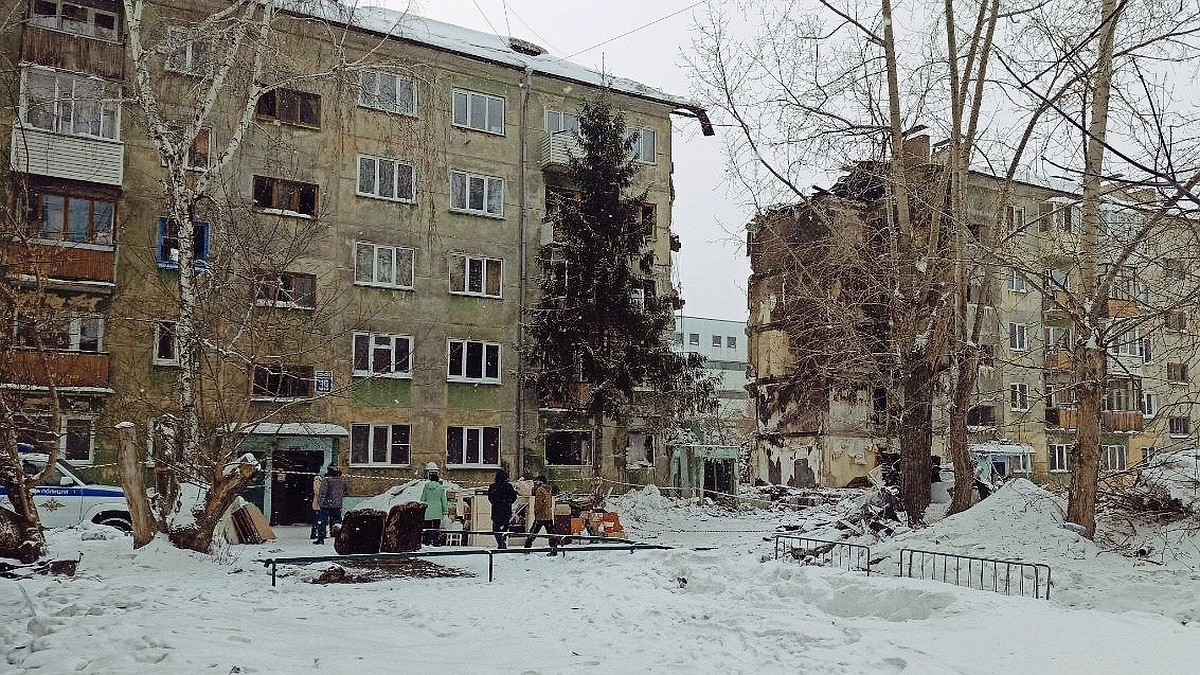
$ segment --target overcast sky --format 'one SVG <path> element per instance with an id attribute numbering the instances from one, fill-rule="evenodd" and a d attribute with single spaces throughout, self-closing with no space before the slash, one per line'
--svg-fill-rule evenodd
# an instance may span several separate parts
<path id="1" fill-rule="evenodd" d="M 645 83 L 676 95 L 690 95 L 690 84 L 683 54 L 691 48 L 693 12 L 703 8 L 693 0 L 508 0 L 360 0 L 362 5 L 376 4 L 402 10 L 412 5 L 415 14 L 477 30 L 512 35 L 540 44 L 558 57 L 571 56 L 571 61 Z M 673 228 L 682 241 L 677 273 L 686 302 L 685 315 L 745 321 L 747 315 L 745 290 L 750 266 L 744 254 L 744 227 L 750 212 L 727 188 L 724 176 L 724 156 L 720 136 L 702 137 L 697 121 L 674 117 L 675 202 Z M 654 24 L 598 47 L 587 49 L 657 20 Z"/>

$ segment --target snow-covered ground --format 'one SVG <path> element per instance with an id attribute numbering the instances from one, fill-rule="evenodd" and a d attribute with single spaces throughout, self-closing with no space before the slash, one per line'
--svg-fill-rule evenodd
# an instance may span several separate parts
<path id="1" fill-rule="evenodd" d="M 851 573 L 770 559 L 773 546 L 762 538 L 779 524 L 823 521 L 821 508 L 805 513 L 754 511 L 735 514 L 696 506 L 670 506 L 651 491 L 623 498 L 616 504 L 627 530 L 636 539 L 680 546 L 676 550 L 498 557 L 495 583 L 487 583 L 485 559 L 454 559 L 479 577 L 439 579 L 394 579 L 363 584 L 314 585 L 302 571 L 283 576 L 275 588 L 254 558 L 325 551 L 307 540 L 307 528 L 279 528 L 279 541 L 259 546 L 235 546 L 219 561 L 177 551 L 161 543 L 133 553 L 129 539 L 84 540 L 77 529 L 53 536 L 57 552 L 83 552 L 77 577 L 0 581 L 0 645 L 5 673 L 635 673 L 1195 673 L 1200 659 L 1200 585 L 1186 534 L 1179 534 L 1170 553 L 1144 563 L 1107 552 L 1061 528 L 1061 512 L 1053 498 L 1029 484 L 1015 484 L 966 513 L 875 545 L 875 557 L 888 557 L 903 546 L 1048 562 L 1054 569 L 1054 599 L 1050 602 L 961 588 L 941 583 Z M 876 567 L 891 574 L 896 564 L 888 558 Z"/>

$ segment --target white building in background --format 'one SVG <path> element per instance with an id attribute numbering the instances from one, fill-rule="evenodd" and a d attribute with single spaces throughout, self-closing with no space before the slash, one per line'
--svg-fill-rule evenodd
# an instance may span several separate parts
<path id="1" fill-rule="evenodd" d="M 746 429 L 752 428 L 750 417 L 751 411 L 746 390 L 748 360 L 746 340 L 746 322 L 686 316 L 676 316 L 674 347 L 680 351 L 701 354 L 706 358 L 705 369 L 708 373 L 720 377 L 717 394 L 720 407 L 717 417 L 717 429 L 705 429 L 706 435 L 714 430 L 719 437 L 702 439 L 707 443 L 726 444 L 739 444 Z"/>

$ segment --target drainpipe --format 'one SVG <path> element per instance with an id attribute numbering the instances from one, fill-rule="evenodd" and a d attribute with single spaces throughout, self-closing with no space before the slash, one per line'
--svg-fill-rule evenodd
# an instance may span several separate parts
<path id="1" fill-rule="evenodd" d="M 528 283 L 528 268 L 526 248 L 527 242 L 527 210 L 526 179 L 528 147 L 528 134 L 527 113 L 531 87 L 532 69 L 527 65 L 524 80 L 521 86 L 521 107 L 519 121 L 519 174 L 518 179 L 519 201 L 519 291 L 518 295 L 519 309 L 517 339 L 517 376 L 516 399 L 517 433 L 517 476 L 523 476 L 525 467 L 525 389 L 524 385 L 525 367 L 524 361 L 526 306 L 526 298 Z"/>

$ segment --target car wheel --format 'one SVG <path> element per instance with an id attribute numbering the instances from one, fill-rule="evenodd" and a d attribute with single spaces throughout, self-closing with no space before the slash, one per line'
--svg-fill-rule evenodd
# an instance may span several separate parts
<path id="1" fill-rule="evenodd" d="M 132 524 L 129 516 L 122 514 L 102 514 L 92 521 L 97 524 L 110 526 L 123 532 L 128 533 L 132 533 Z"/>

